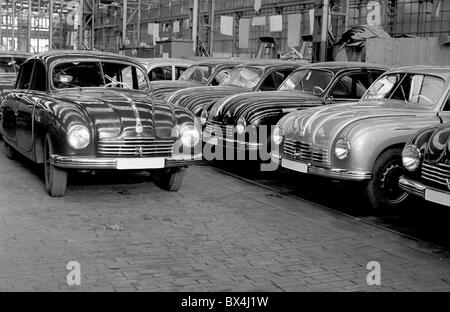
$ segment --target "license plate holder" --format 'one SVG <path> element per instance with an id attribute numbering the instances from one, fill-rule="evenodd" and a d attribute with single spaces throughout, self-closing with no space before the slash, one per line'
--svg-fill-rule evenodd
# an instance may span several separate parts
<path id="1" fill-rule="evenodd" d="M 303 163 L 289 160 L 287 159 L 282 159 L 281 166 L 284 168 L 292 170 L 303 173 L 307 173 L 309 172 L 308 167 L 309 167 L 308 164 Z"/>
<path id="2" fill-rule="evenodd" d="M 165 167 L 165 158 L 160 157 L 158 158 L 129 158 L 117 159 L 116 164 L 116 168 L 119 170 L 128 170 L 151 169 L 160 169 Z"/>

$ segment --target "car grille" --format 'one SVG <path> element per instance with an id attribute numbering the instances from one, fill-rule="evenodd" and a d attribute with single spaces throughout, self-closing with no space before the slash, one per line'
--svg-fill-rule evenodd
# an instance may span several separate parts
<path id="1" fill-rule="evenodd" d="M 225 137 L 229 138 L 233 138 L 234 136 L 234 127 L 230 125 L 220 124 L 215 122 L 209 121 L 208 121 L 206 125 L 205 130 L 207 134 L 212 134 L 213 132 L 215 136 L 221 136 L 225 135 Z"/>
<path id="2" fill-rule="evenodd" d="M 441 163 L 433 164 L 426 163 L 424 162 L 422 166 L 422 178 L 426 180 L 430 181 L 438 185 L 443 186 L 447 189 L 448 189 L 448 180 L 450 183 L 450 164 Z"/>
<path id="3" fill-rule="evenodd" d="M 309 144 L 305 143 L 295 140 L 290 139 L 286 139 L 283 144 L 283 152 L 286 158 L 293 160 L 298 160 L 316 164 L 328 164 L 329 154 L 327 150 L 313 147 Z"/>
<path id="4" fill-rule="evenodd" d="M 100 140 L 98 144 L 98 153 L 103 156 L 132 157 L 156 157 L 171 156 L 174 143 L 174 140 L 160 140 L 140 138 L 129 138 L 131 139 L 117 140 Z"/>

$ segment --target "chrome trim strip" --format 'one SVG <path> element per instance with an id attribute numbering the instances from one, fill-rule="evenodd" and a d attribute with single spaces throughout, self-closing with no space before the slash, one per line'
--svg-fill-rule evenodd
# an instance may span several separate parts
<path id="1" fill-rule="evenodd" d="M 52 165 L 56 167 L 70 169 L 117 169 L 117 163 L 118 159 L 125 159 L 123 158 L 107 158 L 83 157 L 71 156 L 51 155 L 50 160 Z M 201 154 L 189 155 L 175 155 L 171 157 L 165 157 L 165 166 L 161 168 L 172 166 L 170 164 L 177 165 L 188 164 L 193 162 L 202 161 L 202 154 Z M 133 159 L 145 159 L 145 157 L 141 158 L 130 158 Z M 147 158 L 153 158 L 152 156 Z"/>
<path id="2" fill-rule="evenodd" d="M 308 174 L 311 174 L 331 178 L 343 180 L 354 181 L 364 181 L 372 179 L 372 172 L 366 171 L 359 171 L 336 168 L 321 167 L 310 163 L 306 163 L 308 167 Z M 282 157 L 280 155 L 272 153 L 272 161 L 276 162 L 281 164 Z"/>

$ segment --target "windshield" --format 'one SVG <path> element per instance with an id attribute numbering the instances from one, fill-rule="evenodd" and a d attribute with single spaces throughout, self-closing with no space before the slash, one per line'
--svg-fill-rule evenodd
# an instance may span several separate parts
<path id="1" fill-rule="evenodd" d="M 333 78 L 333 73 L 328 71 L 323 70 L 311 69 L 305 69 L 303 70 L 296 71 L 290 75 L 280 87 L 279 90 L 298 90 L 300 91 L 318 95 L 321 95 L 331 82 Z"/>
<path id="2" fill-rule="evenodd" d="M 18 65 L 20 64 L 16 64 L 14 58 L 8 57 L 4 58 L 0 58 L 0 73 L 14 73 L 18 72 L 19 67 Z"/>
<path id="3" fill-rule="evenodd" d="M 149 90 L 149 86 L 145 77 L 145 73 L 138 67 L 126 63 L 112 62 L 88 61 L 67 61 L 54 66 L 52 73 L 52 78 L 53 86 L 58 89 L 70 88 L 93 87 L 98 87 L 121 88 L 139 90 Z"/>
<path id="4" fill-rule="evenodd" d="M 212 66 L 202 65 L 193 65 L 186 69 L 186 71 L 182 74 L 178 80 L 185 81 L 189 81 L 198 82 L 204 84 L 207 82 L 210 77 L 212 73 Z"/>
<path id="5" fill-rule="evenodd" d="M 442 94 L 444 90 L 445 83 L 443 79 L 436 77 L 427 75 L 410 73 L 406 74 L 402 73 L 390 74 L 383 76 L 372 85 L 366 93 L 363 99 L 391 99 L 403 101 L 406 103 L 413 103 L 423 105 L 432 108 L 436 103 Z"/>
<path id="6" fill-rule="evenodd" d="M 234 86 L 241 87 L 249 89 L 253 89 L 257 85 L 261 78 L 263 74 L 263 70 L 258 68 L 244 67 L 234 69 L 226 78 L 224 78 L 220 84 L 222 86 Z"/>

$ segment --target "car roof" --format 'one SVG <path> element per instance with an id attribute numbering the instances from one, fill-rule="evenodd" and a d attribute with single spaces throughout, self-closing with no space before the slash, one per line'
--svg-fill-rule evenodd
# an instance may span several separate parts
<path id="1" fill-rule="evenodd" d="M 374 63 L 358 62 L 320 62 L 318 63 L 313 63 L 305 66 L 305 68 L 315 68 L 326 69 L 335 72 L 335 73 L 343 70 L 362 69 L 372 69 L 387 70 L 390 68 L 387 66 L 383 65 Z"/>
<path id="2" fill-rule="evenodd" d="M 309 65 L 309 63 L 302 61 L 298 61 L 276 60 L 252 60 L 250 59 L 245 61 L 237 67 L 257 67 L 264 70 L 270 69 L 275 67 L 286 66 L 296 67 L 301 66 L 305 66 Z"/>
<path id="3" fill-rule="evenodd" d="M 450 77 L 450 66 L 436 65 L 416 65 L 412 66 L 408 66 L 396 68 L 389 71 L 389 72 L 393 73 L 397 72 L 410 73 L 425 74 L 429 74 L 439 76 L 444 79 L 449 81 Z"/>
<path id="4" fill-rule="evenodd" d="M 33 59 L 39 59 L 45 63 L 53 61 L 54 59 L 63 58 L 91 57 L 95 58 L 106 59 L 120 59 L 137 64 L 140 64 L 138 60 L 135 58 L 119 54 L 109 52 L 86 50 L 54 50 L 46 52 L 37 54 L 30 57 Z"/>
<path id="5" fill-rule="evenodd" d="M 170 58 L 137 58 L 138 61 L 147 65 L 190 65 L 195 64 L 195 61 L 187 60 L 188 59 Z"/>

